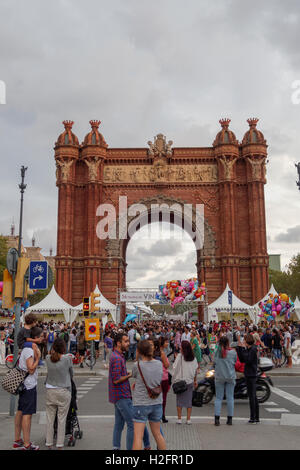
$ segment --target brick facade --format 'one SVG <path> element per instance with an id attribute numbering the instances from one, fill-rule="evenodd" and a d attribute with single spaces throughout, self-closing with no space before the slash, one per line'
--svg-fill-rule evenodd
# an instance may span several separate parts
<path id="1" fill-rule="evenodd" d="M 222 119 L 220 130 L 211 148 L 174 148 L 160 133 L 153 142 L 148 142 L 149 148 L 109 148 L 99 130 L 100 121 L 90 121 L 92 129 L 81 145 L 72 131 L 73 121 L 64 121 L 65 130 L 59 137 L 55 145 L 56 175 L 59 194 L 58 201 L 58 222 L 56 268 L 56 290 L 69 304 L 76 305 L 98 285 L 105 296 L 112 302 L 116 303 L 116 289 L 126 285 L 126 247 L 129 240 L 100 240 L 95 232 L 101 217 L 95 215 L 99 204 L 113 204 L 118 217 L 119 205 L 119 196 L 127 196 L 129 205 L 142 202 L 148 209 L 153 204 L 204 204 L 205 228 L 204 248 L 197 251 L 197 273 L 200 280 L 206 282 L 209 303 L 213 302 L 222 292 L 228 282 L 236 295 L 249 304 L 254 304 L 267 293 L 269 285 L 268 276 L 268 257 L 266 245 L 266 232 L 264 190 L 266 170 L 267 145 L 263 135 L 257 128 L 257 119 L 248 119 L 249 128 L 240 144 L 229 127 L 230 120 Z"/>

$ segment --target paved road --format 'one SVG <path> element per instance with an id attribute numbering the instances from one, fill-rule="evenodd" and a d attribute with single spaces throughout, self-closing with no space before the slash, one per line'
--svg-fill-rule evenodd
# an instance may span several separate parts
<path id="1" fill-rule="evenodd" d="M 114 415 L 114 406 L 108 402 L 108 388 L 107 371 L 103 371 L 101 376 L 81 377 L 76 377 L 75 382 L 77 387 L 78 399 L 78 412 L 79 416 L 90 417 L 95 416 L 108 418 Z M 267 420 L 280 420 L 282 414 L 299 415 L 300 419 L 300 377 L 273 377 L 274 388 L 268 401 L 260 406 L 260 414 L 262 419 Z M 248 418 L 249 414 L 249 409 L 248 400 L 235 400 L 235 418 Z M 38 412 L 45 412 L 45 376 L 38 379 Z M 213 401 L 211 403 L 200 408 L 193 408 L 193 417 L 207 418 L 214 416 L 214 410 Z M 176 399 L 171 389 L 168 395 L 166 415 L 171 419 L 169 420 L 174 421 L 176 413 Z M 0 413 L 3 417 L 8 412 L 9 406 L 9 395 L 0 388 Z M 222 415 L 226 417 L 226 406 L 223 405 Z"/>

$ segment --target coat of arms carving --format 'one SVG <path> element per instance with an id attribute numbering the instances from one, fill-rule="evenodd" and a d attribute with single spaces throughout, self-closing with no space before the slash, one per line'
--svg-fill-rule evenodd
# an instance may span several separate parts
<path id="1" fill-rule="evenodd" d="M 149 157 L 153 158 L 154 159 L 163 158 L 167 158 L 172 156 L 172 149 L 173 141 L 169 140 L 167 143 L 166 138 L 163 134 L 159 133 L 155 138 L 154 136 L 154 144 L 150 141 L 148 141 L 149 148 L 148 153 Z"/>

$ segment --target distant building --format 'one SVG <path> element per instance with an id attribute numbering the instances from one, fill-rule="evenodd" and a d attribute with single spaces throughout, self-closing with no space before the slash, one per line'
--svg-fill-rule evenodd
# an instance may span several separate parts
<path id="1" fill-rule="evenodd" d="M 281 261 L 280 259 L 281 255 L 279 254 L 272 254 L 270 255 L 269 256 L 269 269 L 276 271 L 281 271 Z"/>
<path id="2" fill-rule="evenodd" d="M 42 260 L 40 261 L 46 260 L 51 268 L 54 275 L 55 271 L 55 259 L 53 255 L 53 251 L 50 247 L 50 256 L 44 256 L 41 252 L 41 248 L 36 246 L 36 240 L 33 235 L 32 242 L 32 246 L 25 247 L 21 243 L 21 251 L 24 256 L 33 260 Z M 14 248 L 18 249 L 19 236 L 15 234 L 15 227 L 12 223 L 10 235 L 6 236 L 5 237 L 7 241 L 7 245 L 8 249 L 10 248 Z"/>

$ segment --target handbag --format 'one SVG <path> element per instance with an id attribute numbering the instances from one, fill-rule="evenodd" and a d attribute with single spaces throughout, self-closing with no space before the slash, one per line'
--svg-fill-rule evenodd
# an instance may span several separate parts
<path id="1" fill-rule="evenodd" d="M 148 393 L 149 397 L 152 399 L 156 399 L 162 392 L 162 390 L 161 385 L 158 386 L 154 388 L 150 388 L 146 383 L 143 375 L 141 370 L 139 362 L 138 363 L 138 368 L 143 381 Z"/>
<path id="2" fill-rule="evenodd" d="M 185 392 L 187 389 L 187 384 L 185 380 L 180 380 L 180 381 L 173 383 L 172 387 L 175 394 L 179 394 Z M 181 374 L 183 377 L 182 362 L 182 355 L 181 358 L 181 370 L 182 374 Z"/>
<path id="3" fill-rule="evenodd" d="M 20 369 L 19 367 L 15 366 L 15 367 L 7 372 L 3 378 L 1 382 L 2 388 L 7 392 L 13 395 L 17 395 L 22 392 L 25 388 L 24 382 L 27 377 L 29 373 Z"/>

